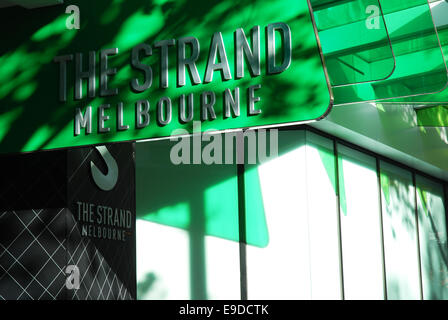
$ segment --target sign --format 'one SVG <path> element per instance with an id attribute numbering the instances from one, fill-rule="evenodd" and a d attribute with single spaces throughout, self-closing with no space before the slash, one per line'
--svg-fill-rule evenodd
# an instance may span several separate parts
<path id="1" fill-rule="evenodd" d="M 71 299 L 114 299 L 136 299 L 136 276 L 135 181 L 134 148 L 133 143 L 119 143 L 111 145 L 71 149 L 67 151 L 67 165 L 68 177 L 67 181 L 68 205 L 70 215 L 67 221 L 67 230 L 75 230 L 67 234 L 67 250 L 72 260 L 67 263 L 75 263 L 83 274 L 81 285 L 77 291 L 69 291 L 67 296 Z M 89 265 L 95 258 L 99 260 L 99 264 Z M 87 249 L 87 253 L 83 253 L 80 249 L 84 245 Z"/>
<path id="2" fill-rule="evenodd" d="M 2 248 L 2 258 L 0 262 L 0 299 L 13 300 L 98 300 L 136 300 L 136 278 L 135 181 L 134 148 L 132 143 L 117 143 L 112 145 L 30 153 L 10 156 L 0 158 L 3 179 L 0 185 L 0 191 L 2 195 L 0 221 L 0 244 Z"/>
<path id="3" fill-rule="evenodd" d="M 119 1 L 98 1 L 74 0 L 64 1 L 64 5 L 25 11 L 19 8 L 0 9 L 0 26 L 5 30 L 14 26 L 14 33 L 3 33 L 0 54 L 0 153 L 21 152 L 172 136 L 178 128 L 193 132 L 193 121 L 202 121 L 201 129 L 209 131 L 302 123 L 323 118 L 332 108 L 332 96 L 328 77 L 322 65 L 323 60 L 316 36 L 308 1 L 277 0 L 230 1 L 159 2 L 135 0 Z M 73 16 L 65 13 L 65 6 L 76 7 L 77 23 L 67 23 Z M 79 23 L 79 27 L 67 28 Z"/>

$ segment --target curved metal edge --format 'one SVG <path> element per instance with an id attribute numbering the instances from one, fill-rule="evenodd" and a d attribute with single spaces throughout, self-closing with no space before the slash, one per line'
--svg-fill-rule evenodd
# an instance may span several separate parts
<path id="1" fill-rule="evenodd" d="M 307 0 L 307 2 L 309 10 L 310 18 L 313 26 L 314 32 L 316 38 L 316 42 L 321 61 L 323 69 L 324 74 L 326 79 L 328 89 L 330 98 L 329 104 L 327 110 L 318 118 L 313 120 L 317 121 L 321 120 L 327 117 L 328 115 L 331 111 L 334 105 L 334 96 L 329 76 L 327 67 L 325 61 L 325 57 L 324 57 L 318 32 L 317 27 L 314 16 L 314 12 L 311 5 L 311 0 Z"/>

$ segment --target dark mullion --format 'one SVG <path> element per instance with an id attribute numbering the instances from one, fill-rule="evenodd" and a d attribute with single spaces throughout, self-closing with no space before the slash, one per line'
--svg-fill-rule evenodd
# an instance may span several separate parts
<path id="1" fill-rule="evenodd" d="M 246 221 L 245 188 L 245 178 L 244 176 L 245 172 L 244 159 L 243 155 L 243 163 L 237 163 L 237 178 L 238 200 L 238 214 L 239 236 L 239 248 L 240 270 L 240 286 L 241 300 L 248 300 L 247 287 L 247 266 L 246 243 Z M 236 160 L 240 159 L 240 154 L 244 155 L 244 137 L 242 137 L 243 131 L 238 132 L 237 140 L 236 155 Z"/>
<path id="2" fill-rule="evenodd" d="M 417 243 L 418 261 L 419 276 L 420 288 L 420 299 L 423 300 L 423 289 L 422 270 L 421 261 L 420 240 L 420 234 L 419 230 L 420 226 L 419 227 L 418 210 L 417 188 L 416 181 L 416 176 L 415 172 L 412 172 L 412 178 L 414 190 L 414 200 L 415 204 L 414 208 L 415 212 L 416 230 Z"/>
<path id="3" fill-rule="evenodd" d="M 383 282 L 384 300 L 388 300 L 387 288 L 386 259 L 385 254 L 384 233 L 383 212 L 381 191 L 381 170 L 380 161 L 377 157 L 376 159 L 375 157 L 376 161 L 377 180 L 379 195 L 378 193 L 379 207 L 380 224 L 381 242 L 382 260 L 383 278 Z"/>
<path id="4" fill-rule="evenodd" d="M 337 142 L 335 139 L 332 139 L 335 159 L 335 178 L 336 196 L 337 216 L 338 240 L 339 254 L 340 276 L 340 280 L 341 296 L 342 300 L 345 300 L 344 281 L 343 265 L 342 244 L 341 218 L 341 214 L 340 209 L 341 208 L 340 204 L 339 171 L 338 153 Z"/>

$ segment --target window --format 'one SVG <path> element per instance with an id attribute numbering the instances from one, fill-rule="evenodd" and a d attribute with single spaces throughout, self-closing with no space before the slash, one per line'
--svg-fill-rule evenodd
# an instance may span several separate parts
<path id="1" fill-rule="evenodd" d="M 137 220 L 137 275 L 139 299 L 240 299 L 239 237 L 238 224 L 238 196 L 236 170 L 236 165 L 207 165 L 203 164 L 175 165 L 170 161 L 170 150 L 175 143 L 168 140 L 136 143 Z"/>
<path id="2" fill-rule="evenodd" d="M 417 194 L 417 201 L 420 245 L 423 292 L 424 299 L 431 300 L 448 299 L 448 264 L 447 235 L 443 189 L 442 184 L 436 182 L 418 175 L 416 176 Z"/>
<path id="3" fill-rule="evenodd" d="M 344 293 L 346 299 L 384 299 L 383 284 L 384 280 L 383 269 L 382 241 L 381 234 L 379 196 L 378 183 L 375 158 L 342 145 L 338 143 L 338 158 L 341 226 L 343 271 L 344 281 Z"/>
<path id="4" fill-rule="evenodd" d="M 403 299 L 408 300 L 421 298 L 420 287 L 417 222 L 415 206 L 415 191 L 412 174 L 411 172 L 385 162 L 381 160 L 380 164 L 381 172 L 381 196 L 383 223 L 387 292 L 387 298 L 393 300 Z"/>
<path id="5" fill-rule="evenodd" d="M 448 299 L 448 254 L 444 187 L 442 182 L 421 175 L 413 170 L 334 138 L 327 138 L 310 129 L 278 131 L 278 155 L 256 164 L 233 165 L 172 165 L 169 159 L 169 150 L 173 143 L 167 140 L 137 143 L 136 152 L 137 182 L 137 261 L 139 299 L 239 299 L 246 296 L 253 299 Z M 245 243 L 239 244 L 240 235 L 244 235 Z"/>
<path id="6" fill-rule="evenodd" d="M 341 287 L 339 251 L 337 206 L 335 188 L 335 162 L 332 141 L 310 132 L 298 131 L 281 131 L 279 135 L 279 157 L 257 166 L 248 166 L 246 173 L 246 181 L 253 175 L 258 176 L 263 205 L 255 207 L 264 212 L 267 228 L 267 243 L 263 246 L 247 245 L 247 261 L 248 295 L 249 299 L 341 299 Z M 247 217 L 256 215 L 254 201 L 246 201 Z M 254 198 L 252 192 L 254 188 L 246 183 L 246 199 Z M 247 218 L 247 233 L 252 233 L 253 219 Z"/>

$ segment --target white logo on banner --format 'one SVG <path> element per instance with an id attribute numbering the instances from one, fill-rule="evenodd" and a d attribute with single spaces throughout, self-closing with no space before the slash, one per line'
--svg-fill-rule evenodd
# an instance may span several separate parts
<path id="1" fill-rule="evenodd" d="M 106 174 L 102 173 L 95 164 L 91 160 L 91 169 L 92 177 L 97 186 L 104 191 L 108 191 L 112 190 L 115 186 L 118 180 L 118 166 L 116 160 L 112 156 L 106 146 L 97 146 L 96 149 L 98 151 L 105 162 L 108 170 Z"/>

